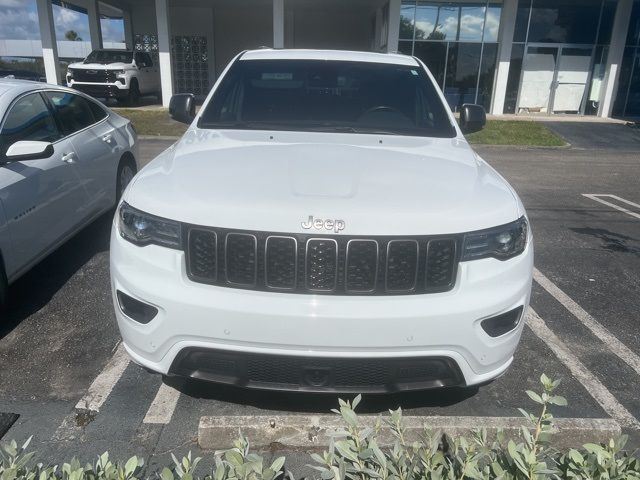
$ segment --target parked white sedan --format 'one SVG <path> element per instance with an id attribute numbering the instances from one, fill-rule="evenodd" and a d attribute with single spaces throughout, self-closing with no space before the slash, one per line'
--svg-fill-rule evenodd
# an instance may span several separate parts
<path id="1" fill-rule="evenodd" d="M 114 207 L 125 188 L 137 171 L 137 135 L 130 122 L 89 97 L 67 88 L 22 80 L 0 79 L 0 312 L 7 303 L 7 287 L 67 239 L 103 213 Z"/>

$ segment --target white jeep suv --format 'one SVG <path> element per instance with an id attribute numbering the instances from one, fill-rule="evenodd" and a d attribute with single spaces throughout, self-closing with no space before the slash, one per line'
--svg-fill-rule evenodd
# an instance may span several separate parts
<path id="1" fill-rule="evenodd" d="M 83 92 L 96 98 L 114 98 L 121 102 L 125 102 L 136 105 L 142 95 L 154 95 L 161 99 L 161 90 L 159 70 L 148 53 L 135 51 L 102 49 L 92 51 L 83 61 L 70 64 L 66 75 L 67 86 Z"/>
<path id="2" fill-rule="evenodd" d="M 198 114 L 194 116 L 193 96 L 182 95 L 172 98 L 171 115 L 192 125 L 182 138 L 143 169 L 127 188 L 115 219 L 111 243 L 111 278 L 117 320 L 127 351 L 136 362 L 157 372 L 255 388 L 314 391 L 379 392 L 481 384 L 499 376 L 509 367 L 523 328 L 523 315 L 529 303 L 533 262 L 532 238 L 525 210 L 509 184 L 471 149 L 461 132 L 479 130 L 486 120 L 482 106 L 464 105 L 459 128 L 431 74 L 419 60 L 404 55 L 329 51 L 263 49 L 239 54 L 222 74 Z"/>

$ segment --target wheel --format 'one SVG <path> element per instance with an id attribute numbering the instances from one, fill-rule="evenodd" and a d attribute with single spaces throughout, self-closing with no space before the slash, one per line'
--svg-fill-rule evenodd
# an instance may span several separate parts
<path id="1" fill-rule="evenodd" d="M 134 78 L 131 82 L 127 99 L 127 103 L 132 106 L 134 106 L 138 104 L 139 103 L 140 95 L 139 87 L 137 82 Z"/>
<path id="2" fill-rule="evenodd" d="M 132 159 L 128 158 L 123 158 L 120 163 L 118 167 L 116 183 L 116 193 L 117 203 L 119 202 L 126 188 L 136 174 L 136 168 L 135 164 Z"/>

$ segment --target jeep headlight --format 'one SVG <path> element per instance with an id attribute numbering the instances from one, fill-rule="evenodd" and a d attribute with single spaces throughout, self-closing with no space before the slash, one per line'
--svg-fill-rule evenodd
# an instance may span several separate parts
<path id="1" fill-rule="evenodd" d="M 505 260 L 521 254 L 524 250 L 526 246 L 528 234 L 528 222 L 524 216 L 514 222 L 501 226 L 477 232 L 470 233 L 465 235 L 462 256 L 462 261 L 472 260 L 491 257 L 501 260 Z"/>
<path id="2" fill-rule="evenodd" d="M 69 69 L 67 71 L 67 75 L 66 75 L 68 79 L 73 79 L 74 74 L 73 70 Z"/>
<path id="3" fill-rule="evenodd" d="M 181 226 L 179 222 L 166 219 L 145 213 L 132 207 L 125 202 L 123 202 L 120 207 L 118 214 L 118 222 L 120 235 L 125 239 L 139 246 L 154 244 L 171 248 L 181 249 Z"/>

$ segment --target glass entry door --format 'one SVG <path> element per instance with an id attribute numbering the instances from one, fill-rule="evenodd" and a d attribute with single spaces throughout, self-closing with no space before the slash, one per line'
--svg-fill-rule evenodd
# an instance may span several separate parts
<path id="1" fill-rule="evenodd" d="M 585 99 L 588 89 L 592 52 L 592 47 L 570 46 L 545 46 L 529 45 L 524 56 L 518 100 L 517 112 L 534 114 L 569 113 L 577 114 L 583 112 Z"/>

